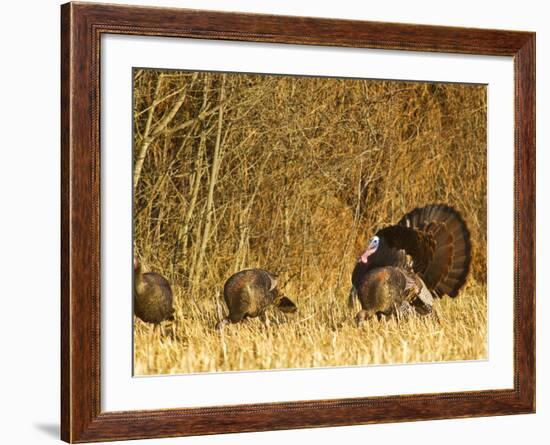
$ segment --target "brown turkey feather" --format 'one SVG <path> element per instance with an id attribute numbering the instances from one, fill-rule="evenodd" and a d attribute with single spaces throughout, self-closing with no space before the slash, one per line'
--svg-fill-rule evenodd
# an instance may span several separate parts
<path id="1" fill-rule="evenodd" d="M 464 284 L 469 271 L 471 260 L 471 247 L 469 231 L 460 213 L 451 207 L 440 204 L 417 208 L 405 215 L 399 222 L 399 226 L 411 229 L 422 234 L 417 237 L 421 238 L 425 237 L 432 240 L 433 250 L 431 256 L 423 252 L 410 252 L 404 247 L 416 262 L 415 254 L 421 254 L 420 262 L 424 270 L 418 270 L 427 287 L 438 296 L 446 294 L 454 298 Z"/>
<path id="2" fill-rule="evenodd" d="M 426 233 L 415 228 L 411 228 L 398 225 L 386 227 L 378 231 L 376 235 L 384 239 L 391 249 L 403 249 L 414 259 L 413 268 L 416 273 L 423 273 L 431 262 L 433 258 L 436 245 L 433 237 Z"/>

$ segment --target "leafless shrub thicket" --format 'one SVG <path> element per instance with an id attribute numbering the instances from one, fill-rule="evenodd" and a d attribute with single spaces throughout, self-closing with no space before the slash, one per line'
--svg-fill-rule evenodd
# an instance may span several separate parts
<path id="1" fill-rule="evenodd" d="M 461 211 L 471 230 L 474 250 L 473 277 L 484 284 L 486 274 L 486 90 L 485 86 L 282 76 L 202 73 L 140 69 L 134 71 L 134 236 L 135 250 L 151 268 L 165 274 L 180 290 L 183 298 L 194 301 L 213 297 L 230 274 L 246 267 L 264 267 L 294 282 L 293 289 L 302 294 L 330 288 L 336 300 L 349 289 L 349 274 L 357 255 L 376 229 L 397 221 L 405 212 L 428 203 L 445 202 Z"/>

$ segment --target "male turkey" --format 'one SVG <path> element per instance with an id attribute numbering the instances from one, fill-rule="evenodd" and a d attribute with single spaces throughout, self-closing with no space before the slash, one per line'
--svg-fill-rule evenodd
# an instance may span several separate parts
<path id="1" fill-rule="evenodd" d="M 358 260 L 352 274 L 352 289 L 349 296 L 351 305 L 355 295 L 360 299 L 362 309 L 355 318 L 358 324 L 374 315 L 379 318 L 383 316 L 405 315 L 414 311 L 423 315 L 432 312 L 433 296 L 441 298 L 445 294 L 454 298 L 465 282 L 469 271 L 471 260 L 471 247 L 469 230 L 459 212 L 451 207 L 442 204 L 432 205 L 416 208 L 404 216 L 397 224 L 380 229 L 370 241 L 368 247 Z"/>
<path id="2" fill-rule="evenodd" d="M 137 317 L 146 322 L 158 325 L 163 321 L 168 320 L 173 320 L 174 316 L 173 299 L 173 294 L 170 284 L 166 278 L 159 274 L 154 272 L 143 272 L 142 264 L 134 257 L 134 312 Z"/>
<path id="3" fill-rule="evenodd" d="M 224 286 L 224 298 L 230 314 L 217 324 L 217 329 L 222 328 L 224 324 L 231 323 L 237 323 L 248 317 L 252 317 L 263 316 L 266 310 L 269 306 L 273 305 L 283 312 L 290 313 L 297 311 L 296 305 L 288 298 L 282 295 L 277 288 L 277 277 L 265 270 L 261 269 L 248 269 L 236 273 L 227 280 Z"/>

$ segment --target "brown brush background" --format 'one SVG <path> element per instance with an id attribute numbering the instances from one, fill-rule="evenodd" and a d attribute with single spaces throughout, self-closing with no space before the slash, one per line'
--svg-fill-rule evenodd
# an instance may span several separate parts
<path id="1" fill-rule="evenodd" d="M 176 322 L 165 328 L 162 337 L 153 335 L 151 327 L 135 320 L 135 373 L 147 374 L 409 362 L 484 358 L 486 354 L 486 86 L 476 85 L 171 71 L 134 69 L 134 249 L 148 269 L 161 273 L 171 281 L 176 299 Z M 352 322 L 355 311 L 345 307 L 353 264 L 376 229 L 397 222 L 408 210 L 430 203 L 446 203 L 461 212 L 472 234 L 473 260 L 469 282 L 455 300 L 445 298 L 437 303 L 441 324 L 427 318 L 403 323 L 370 321 L 364 328 L 355 328 Z M 212 329 L 226 311 L 222 295 L 223 283 L 234 271 L 259 266 L 280 275 L 284 291 L 299 307 L 298 314 L 287 316 L 270 310 L 267 324 L 257 320 L 229 326 L 221 335 Z"/>

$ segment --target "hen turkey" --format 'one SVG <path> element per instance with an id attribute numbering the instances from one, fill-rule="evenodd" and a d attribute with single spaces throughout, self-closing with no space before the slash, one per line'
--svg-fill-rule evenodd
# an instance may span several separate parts
<path id="1" fill-rule="evenodd" d="M 263 316 L 267 308 L 272 305 L 276 306 L 280 310 L 288 313 L 297 311 L 296 305 L 288 298 L 282 295 L 277 288 L 277 279 L 274 275 L 267 271 L 262 269 L 248 269 L 236 273 L 227 280 L 224 286 L 224 298 L 230 314 L 216 325 L 219 330 L 224 324 L 231 323 L 237 323 L 245 318 Z"/>
<path id="2" fill-rule="evenodd" d="M 134 257 L 134 312 L 137 317 L 146 322 L 157 325 L 166 320 L 173 320 L 174 316 L 173 299 L 173 294 L 170 284 L 166 278 L 159 274 L 154 272 L 143 272 L 142 264 Z"/>

